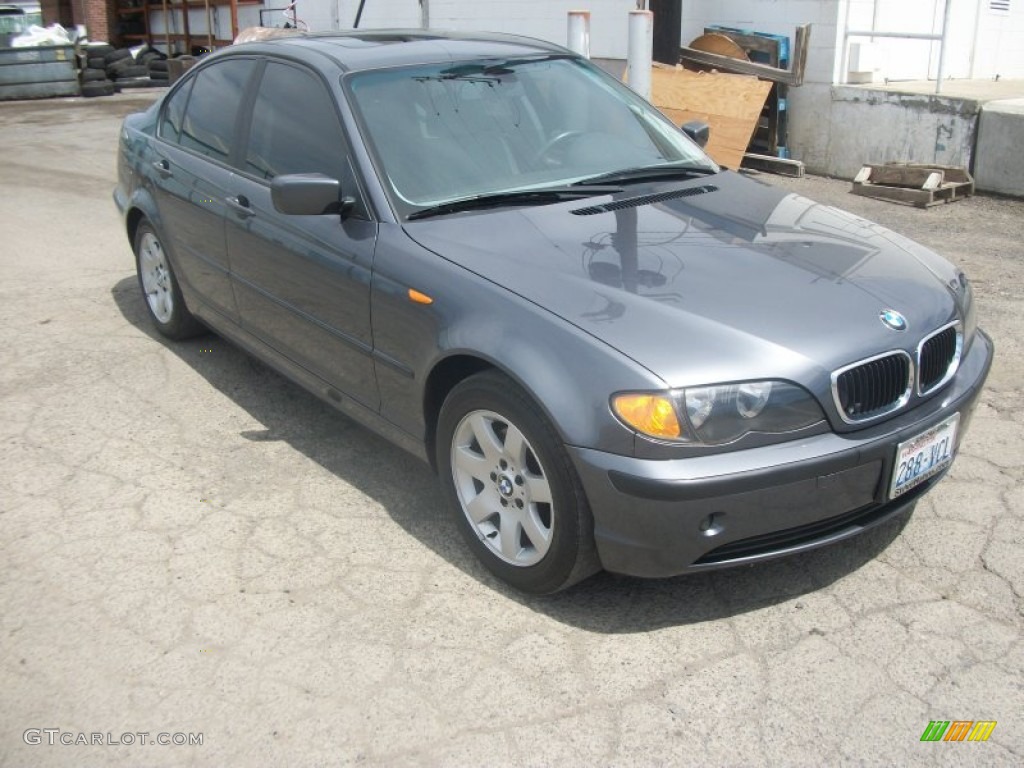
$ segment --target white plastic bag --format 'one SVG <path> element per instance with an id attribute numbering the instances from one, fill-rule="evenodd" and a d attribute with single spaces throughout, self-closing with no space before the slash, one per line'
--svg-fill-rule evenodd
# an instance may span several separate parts
<path id="1" fill-rule="evenodd" d="M 19 48 L 24 47 L 35 47 L 51 45 L 70 45 L 71 41 L 67 31 L 60 24 L 53 24 L 46 28 L 35 25 L 30 26 L 28 30 L 10 41 L 11 47 Z"/>

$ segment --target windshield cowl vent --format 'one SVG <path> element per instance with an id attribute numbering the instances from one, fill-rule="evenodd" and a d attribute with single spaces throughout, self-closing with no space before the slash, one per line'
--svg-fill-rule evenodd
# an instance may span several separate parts
<path id="1" fill-rule="evenodd" d="M 675 199 L 695 196 L 718 191 L 718 187 L 711 185 L 701 185 L 662 193 L 645 195 L 626 199 L 617 200 L 610 203 L 576 209 L 571 211 L 574 215 L 585 216 L 608 212 Z"/>

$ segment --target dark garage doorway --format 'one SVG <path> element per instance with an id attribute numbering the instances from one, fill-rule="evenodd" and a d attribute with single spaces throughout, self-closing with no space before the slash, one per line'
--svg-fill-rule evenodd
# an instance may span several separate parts
<path id="1" fill-rule="evenodd" d="M 682 0 L 649 0 L 648 7 L 654 14 L 653 29 L 653 60 L 659 62 L 674 65 L 679 61 L 679 50 L 681 42 L 681 28 Z"/>

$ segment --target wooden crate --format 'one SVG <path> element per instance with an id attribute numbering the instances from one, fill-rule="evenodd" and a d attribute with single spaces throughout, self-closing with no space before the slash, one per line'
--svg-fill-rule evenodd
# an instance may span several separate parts
<path id="1" fill-rule="evenodd" d="M 965 168 L 930 164 L 900 163 L 888 163 L 883 165 L 865 165 L 854 179 L 851 192 L 857 195 L 911 204 L 923 208 L 942 203 L 954 202 L 974 194 L 975 188 L 973 178 Z"/>

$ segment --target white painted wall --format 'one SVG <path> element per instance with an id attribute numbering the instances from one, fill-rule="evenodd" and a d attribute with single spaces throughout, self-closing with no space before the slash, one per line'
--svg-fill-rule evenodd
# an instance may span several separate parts
<path id="1" fill-rule="evenodd" d="M 567 33 L 567 14 L 570 10 L 587 9 L 591 11 L 591 55 L 600 58 L 626 58 L 628 12 L 636 8 L 636 0 L 429 0 L 430 26 L 436 29 L 501 32 L 531 36 L 565 45 Z M 419 28 L 421 23 L 421 8 L 418 0 L 367 0 L 360 24 L 360 28 Z M 359 5 L 359 0 L 299 0 L 299 18 L 305 20 L 313 30 L 347 29 L 352 27 Z"/>
<path id="2" fill-rule="evenodd" d="M 946 75 L 953 78 L 988 77 L 998 74 L 1008 77 L 1024 77 L 1024 0 L 1011 0 L 1010 14 L 993 12 L 989 0 L 951 0 L 949 33 L 947 42 Z M 877 30 L 937 34 L 941 32 L 945 0 L 848 0 L 849 29 L 870 30 L 873 17 Z M 882 77 L 897 80 L 934 78 L 937 74 L 939 46 L 936 42 L 883 39 L 877 38 L 873 44 Z"/>
<path id="3" fill-rule="evenodd" d="M 973 77 L 992 77 L 998 74 L 1003 78 L 1024 78 L 1024 0 L 1011 0 L 1010 15 L 998 15 L 988 9 L 988 1 L 984 0 L 984 7 L 979 18 L 977 44 L 975 51 Z"/>
<path id="4" fill-rule="evenodd" d="M 705 25 L 717 24 L 792 36 L 794 27 L 803 23 L 813 24 L 806 74 L 809 83 L 845 83 L 844 37 L 846 29 L 887 31 L 937 34 L 941 32 L 945 0 L 683 0 L 683 43 L 701 34 Z M 946 57 L 946 76 L 956 78 L 988 78 L 998 74 L 1004 78 L 1024 78 L 1024 0 L 1010 0 L 1010 12 L 1001 14 L 990 10 L 990 0 L 952 0 Z M 879 79 L 902 80 L 935 78 L 938 70 L 939 44 L 935 42 L 876 38 L 873 44 Z M 855 38 L 854 42 L 870 42 L 870 38 Z"/>
<path id="5" fill-rule="evenodd" d="M 862 89 L 841 87 L 846 78 L 845 30 L 856 29 L 917 32 L 941 31 L 943 0 L 683 0 L 682 43 L 699 36 L 706 25 L 716 24 L 791 36 L 798 24 L 813 24 L 804 86 L 789 90 L 789 146 L 794 158 L 803 160 L 811 171 L 850 176 L 866 159 L 969 163 L 973 132 L 971 120 L 958 114 L 955 102 L 923 107 L 911 98 L 866 94 Z M 634 0 L 429 0 L 431 27 L 438 29 L 496 31 L 527 35 L 565 45 L 567 11 L 580 8 L 592 11 L 591 50 L 595 58 L 625 59 L 629 11 L 637 7 Z M 946 73 L 953 78 L 982 77 L 1024 78 L 1024 0 L 1011 0 L 1009 14 L 997 15 L 989 9 L 989 0 L 951 0 L 952 21 Z M 936 76 L 939 45 L 928 41 L 877 40 L 876 61 L 881 70 L 877 79 L 919 79 Z M 352 28 L 359 0 L 298 0 L 298 16 L 314 31 Z M 367 0 L 361 24 L 363 28 L 421 27 L 420 0 Z M 240 8 L 240 26 L 256 22 L 259 13 L 252 5 Z M 218 26 L 227 36 L 226 8 L 218 8 Z M 284 5 L 286 0 L 265 0 L 266 6 Z M 865 99 L 871 102 L 871 110 L 863 110 Z M 192 29 L 203 28 L 197 17 Z"/>
<path id="6" fill-rule="evenodd" d="M 701 34 L 705 25 L 717 24 L 792 36 L 796 25 L 813 24 L 806 73 L 808 83 L 831 84 L 845 82 L 844 30 L 871 28 L 873 22 L 880 31 L 940 32 L 944 0 L 683 0 L 682 40 L 684 44 Z M 567 11 L 582 8 L 592 12 L 591 49 L 594 58 L 626 58 L 628 12 L 636 7 L 635 0 L 429 0 L 431 26 L 436 29 L 496 31 L 527 35 L 565 44 Z M 951 0 L 951 27 L 946 66 L 947 75 L 955 78 L 982 77 L 1024 78 L 1024 0 L 1010 0 L 1010 14 L 998 15 L 989 9 L 990 0 Z M 906 80 L 936 76 L 939 44 L 925 41 L 875 39 L 873 52 L 879 71 L 877 79 Z M 422 18 L 420 0 L 366 0 L 361 28 L 420 28 Z M 314 31 L 352 28 L 360 0 L 298 0 L 298 16 Z M 258 22 L 258 8 L 243 5 L 239 10 L 240 26 Z M 217 27 L 227 36 L 227 8 L 217 8 Z M 194 11 L 194 28 L 205 29 L 205 20 Z M 264 7 L 284 6 L 287 0 L 265 0 Z M 159 14 L 154 14 L 154 28 L 160 28 Z"/>

